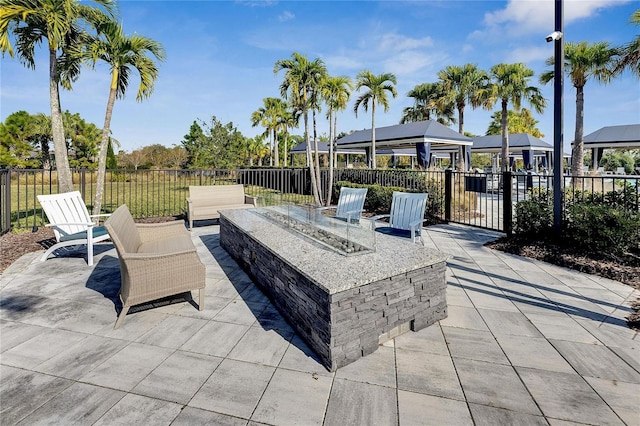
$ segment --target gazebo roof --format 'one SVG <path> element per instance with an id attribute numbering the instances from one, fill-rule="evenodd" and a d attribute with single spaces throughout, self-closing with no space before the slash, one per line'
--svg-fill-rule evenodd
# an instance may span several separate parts
<path id="1" fill-rule="evenodd" d="M 364 150 L 354 149 L 342 149 L 339 146 L 335 151 L 335 153 L 340 154 L 365 154 Z M 293 154 L 298 154 L 306 152 L 306 142 L 302 142 L 289 151 Z M 318 141 L 318 153 L 323 154 L 329 154 L 329 146 L 328 142 L 322 142 Z M 311 151 L 315 153 L 313 141 L 311 144 Z"/>
<path id="2" fill-rule="evenodd" d="M 543 140 L 526 133 L 519 134 L 509 134 L 509 152 L 521 152 L 524 150 L 547 151 L 553 151 L 553 146 Z M 473 144 L 471 148 L 472 152 L 480 153 L 499 152 L 501 151 L 502 143 L 502 135 L 486 135 L 486 136 L 473 137 Z"/>
<path id="3" fill-rule="evenodd" d="M 433 120 L 425 120 L 427 121 L 416 122 L 376 128 L 376 148 L 403 148 L 414 147 L 416 143 L 427 142 L 445 147 L 457 147 L 461 145 L 471 145 L 472 141 L 471 139 Z M 365 148 L 370 146 L 372 129 L 367 129 L 354 132 L 337 140 L 338 147 L 352 147 Z"/>
<path id="4" fill-rule="evenodd" d="M 627 149 L 632 149 L 640 147 L 640 124 L 606 126 L 583 137 L 584 148 Z"/>

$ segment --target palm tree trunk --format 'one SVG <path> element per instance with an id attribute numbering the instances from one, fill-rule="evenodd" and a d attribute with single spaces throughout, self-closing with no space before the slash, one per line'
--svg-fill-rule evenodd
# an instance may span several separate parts
<path id="1" fill-rule="evenodd" d="M 273 167 L 274 161 L 273 141 L 273 138 L 271 130 L 269 130 L 269 134 L 270 150 L 270 166 Z"/>
<path id="2" fill-rule="evenodd" d="M 116 97 L 116 93 L 118 77 L 118 71 L 114 70 L 112 74 L 112 78 L 106 111 L 101 141 L 100 149 L 98 157 L 98 167 L 97 174 L 96 191 L 93 208 L 93 214 L 96 215 L 100 214 L 106 177 L 106 167 L 107 153 L 109 141 L 110 125 L 111 120 Z"/>
<path id="3" fill-rule="evenodd" d="M 49 53 L 50 59 L 50 70 L 49 75 L 52 136 L 54 145 L 55 161 L 60 192 L 69 192 L 74 190 L 73 181 L 68 159 L 67 148 L 64 133 L 64 128 L 60 103 L 57 70 L 57 63 L 56 50 L 50 49 Z"/>
<path id="4" fill-rule="evenodd" d="M 375 127 L 375 105 L 376 101 L 374 97 L 372 100 L 372 131 L 371 156 L 371 165 L 372 169 L 376 169 L 377 168 L 376 157 L 376 150 Z"/>
<path id="5" fill-rule="evenodd" d="M 273 130 L 274 136 L 274 140 L 275 162 L 275 166 L 278 167 L 279 167 L 279 149 L 278 144 L 277 131 L 275 127 Z"/>
<path id="6" fill-rule="evenodd" d="M 502 133 L 502 146 L 501 155 L 502 153 L 501 170 L 502 172 L 506 172 L 509 168 L 509 149 L 508 130 L 507 123 L 508 111 L 507 109 L 508 103 L 507 99 L 502 99 L 502 108 L 501 127 Z"/>
<path id="7" fill-rule="evenodd" d="M 574 145 L 572 149 L 572 159 L 571 172 L 573 176 L 582 176 L 583 174 L 584 157 L 583 146 L 583 132 L 584 110 L 584 87 L 576 87 L 576 125 L 575 130 Z"/>
<path id="8" fill-rule="evenodd" d="M 308 115 L 308 111 L 305 111 L 304 114 L 305 134 L 306 146 L 308 165 L 310 172 L 311 183 L 314 200 L 316 205 L 320 205 L 320 200 L 316 178 L 315 169 L 313 163 L 311 159 L 311 153 L 309 132 Z"/>
<path id="9" fill-rule="evenodd" d="M 456 170 L 463 172 L 465 168 L 464 166 L 465 162 L 465 155 L 464 146 L 460 146 L 458 149 L 458 160 L 456 166 Z M 464 135 L 464 105 L 460 106 L 459 104 L 458 108 L 459 118 L 459 133 Z"/>
<path id="10" fill-rule="evenodd" d="M 327 189 L 327 195 L 325 201 L 325 205 L 329 206 L 331 202 L 334 168 L 334 157 L 333 155 L 334 151 L 333 147 L 334 143 L 334 134 L 335 132 L 332 126 L 332 119 L 333 111 L 331 107 L 329 109 L 329 173 Z"/>
<path id="11" fill-rule="evenodd" d="M 323 205 L 323 200 L 321 188 L 321 175 L 319 159 L 317 131 L 316 110 L 314 109 L 312 114 L 313 120 L 314 144 L 314 151 L 315 149 L 314 158 L 315 166 L 316 180 L 318 196 L 318 205 Z"/>
<path id="12" fill-rule="evenodd" d="M 333 126 L 334 132 L 333 134 L 334 138 L 334 146 L 337 139 L 337 112 L 338 111 L 334 112 L 334 122 Z M 337 160 L 337 152 L 334 151 L 334 165 L 336 168 L 338 163 Z"/>

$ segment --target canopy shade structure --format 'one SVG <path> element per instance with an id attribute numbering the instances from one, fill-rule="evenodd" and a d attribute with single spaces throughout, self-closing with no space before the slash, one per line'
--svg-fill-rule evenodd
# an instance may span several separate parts
<path id="1" fill-rule="evenodd" d="M 607 149 L 635 149 L 640 148 L 640 124 L 625 125 L 606 126 L 587 135 L 583 139 L 584 149 L 602 148 Z"/>
<path id="2" fill-rule="evenodd" d="M 515 156 L 522 156 L 524 162 L 526 167 L 531 168 L 535 166 L 535 158 L 541 156 L 545 158 L 541 162 L 546 169 L 547 164 L 552 164 L 553 145 L 550 144 L 543 140 L 526 133 L 509 134 L 509 147 L 510 163 L 512 163 Z M 472 153 L 500 153 L 502 148 L 502 135 L 487 135 L 473 138 L 473 145 L 471 148 Z"/>
<path id="3" fill-rule="evenodd" d="M 468 154 L 464 156 L 466 169 L 470 163 L 470 155 L 467 150 L 473 144 L 471 139 L 433 120 L 416 122 L 376 128 L 376 149 L 415 148 L 420 167 L 428 167 L 433 157 L 431 151 L 448 151 L 453 155 L 461 149 Z M 343 148 L 351 147 L 356 148 L 363 148 L 368 152 L 371 146 L 372 132 L 371 128 L 354 132 L 337 140 L 337 146 Z"/>
<path id="4" fill-rule="evenodd" d="M 521 134 L 509 134 L 509 152 L 521 152 L 525 150 L 546 151 L 553 152 L 553 146 L 543 140 L 528 134 L 525 133 Z M 502 135 L 487 135 L 473 138 L 472 152 L 479 153 L 491 153 L 500 152 L 502 148 Z"/>
<path id="5" fill-rule="evenodd" d="M 376 148 L 408 148 L 415 147 L 415 143 L 430 143 L 434 145 L 433 150 L 438 145 L 445 147 L 446 146 L 456 149 L 460 146 L 470 146 L 472 143 L 472 139 L 457 132 L 433 120 L 425 120 L 427 121 L 416 122 L 376 128 Z M 371 143 L 371 129 L 362 130 L 354 132 L 337 140 L 338 147 L 344 148 L 348 147 L 365 148 L 369 148 Z"/>
<path id="6" fill-rule="evenodd" d="M 338 154 L 359 154 L 361 155 L 365 154 L 365 150 L 351 149 L 342 149 L 339 147 L 333 151 Z M 300 154 L 306 152 L 306 142 L 302 142 L 289 151 L 293 154 Z M 328 142 L 318 142 L 318 154 L 329 154 L 329 146 Z M 311 152 L 315 152 L 313 141 L 310 146 Z"/>
<path id="7" fill-rule="evenodd" d="M 592 157 L 591 170 L 594 170 L 599 164 L 599 162 L 603 155 L 605 149 L 636 149 L 640 148 L 640 124 L 606 126 L 583 137 L 583 149 L 592 149 Z M 574 145 L 575 141 L 573 141 L 572 146 Z"/>

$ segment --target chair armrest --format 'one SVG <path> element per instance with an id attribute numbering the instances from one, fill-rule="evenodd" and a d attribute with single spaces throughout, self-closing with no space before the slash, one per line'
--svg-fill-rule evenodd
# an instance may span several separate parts
<path id="1" fill-rule="evenodd" d="M 383 215 L 378 215 L 374 216 L 369 219 L 371 223 L 371 229 L 375 229 L 376 227 L 376 222 L 384 218 L 389 218 L 390 216 L 390 214 L 381 214 Z"/>
<path id="2" fill-rule="evenodd" d="M 111 213 L 107 214 L 101 214 L 93 215 L 89 215 L 90 218 L 99 217 L 107 217 L 111 216 Z"/>
<path id="3" fill-rule="evenodd" d="M 257 207 L 257 197 L 253 196 L 250 196 L 245 194 L 245 204 L 250 204 L 254 206 L 255 207 Z"/>
<path id="4" fill-rule="evenodd" d="M 377 215 L 370 218 L 368 219 L 373 222 L 374 222 L 379 220 L 383 218 L 389 218 L 390 216 L 390 214 L 383 214 L 381 215 Z"/>
<path id="5" fill-rule="evenodd" d="M 337 206 L 324 206 L 320 207 L 316 207 L 316 210 L 319 211 L 327 210 L 332 209 L 337 209 Z"/>
<path id="6" fill-rule="evenodd" d="M 93 222 L 71 222 L 67 223 L 45 224 L 46 227 L 58 228 L 62 226 L 72 225 L 83 226 L 92 227 L 97 225 Z"/>
<path id="7" fill-rule="evenodd" d="M 136 223 L 136 228 L 138 231 L 140 238 L 143 243 L 168 238 L 172 236 L 185 234 L 190 235 L 187 229 L 186 229 L 183 221 L 171 221 L 173 222 L 168 222 L 152 224 L 146 224 Z"/>
<path id="8" fill-rule="evenodd" d="M 195 247 L 192 249 L 159 254 L 157 253 L 123 253 L 118 255 L 126 262 L 139 260 L 137 261 L 162 261 L 164 265 L 168 262 L 173 263 L 174 261 L 173 259 L 181 256 L 190 255 L 197 255 Z"/>

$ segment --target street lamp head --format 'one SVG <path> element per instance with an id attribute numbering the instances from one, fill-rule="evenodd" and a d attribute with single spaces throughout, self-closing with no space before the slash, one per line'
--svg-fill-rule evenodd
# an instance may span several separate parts
<path id="1" fill-rule="evenodd" d="M 554 31 L 546 37 L 546 41 L 549 42 L 556 41 L 561 39 L 563 35 L 563 33 L 559 31 Z"/>

